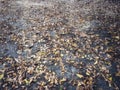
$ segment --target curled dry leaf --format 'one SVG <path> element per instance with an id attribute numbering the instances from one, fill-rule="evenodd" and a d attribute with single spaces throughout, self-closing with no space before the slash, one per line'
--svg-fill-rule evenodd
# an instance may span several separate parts
<path id="1" fill-rule="evenodd" d="M 5 74 L 0 74 L 0 80 L 3 79 L 4 75 Z"/>
<path id="2" fill-rule="evenodd" d="M 78 45 L 75 43 L 72 44 L 73 47 L 77 47 Z"/>
<path id="3" fill-rule="evenodd" d="M 86 75 L 90 76 L 88 75 L 90 75 L 90 71 L 87 70 Z"/>
<path id="4" fill-rule="evenodd" d="M 66 80 L 66 78 L 64 78 L 59 81 L 61 82 L 65 82 Z"/>
<path id="5" fill-rule="evenodd" d="M 46 55 L 46 52 L 42 51 L 41 51 L 37 52 L 38 57 L 39 56 L 43 56 Z"/>
<path id="6" fill-rule="evenodd" d="M 29 67 L 28 69 L 28 73 L 32 74 L 34 72 L 34 68 L 33 67 Z"/>
<path id="7" fill-rule="evenodd" d="M 88 37 L 88 36 L 85 32 L 81 32 L 79 33 L 81 37 Z"/>
<path id="8" fill-rule="evenodd" d="M 94 64 L 96 65 L 98 63 L 97 59 Z"/>
<path id="9" fill-rule="evenodd" d="M 76 74 L 77 77 L 82 78 L 83 78 L 83 75 L 81 74 Z"/>
<path id="10" fill-rule="evenodd" d="M 23 80 L 27 86 L 28 85 L 30 84 L 30 81 L 26 79 Z"/>
<path id="11" fill-rule="evenodd" d="M 120 37 L 119 36 L 115 36 L 115 39 L 120 39 Z"/>
<path id="12" fill-rule="evenodd" d="M 107 78 L 110 80 L 108 81 L 112 81 L 112 77 Z"/>
<path id="13" fill-rule="evenodd" d="M 120 76 L 120 72 L 119 70 L 116 74 L 116 76 Z"/>

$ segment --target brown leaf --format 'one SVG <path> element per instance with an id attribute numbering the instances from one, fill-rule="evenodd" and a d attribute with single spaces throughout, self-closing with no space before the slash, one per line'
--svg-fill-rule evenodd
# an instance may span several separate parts
<path id="1" fill-rule="evenodd" d="M 120 76 L 120 71 L 116 73 L 116 76 Z"/>
<path id="2" fill-rule="evenodd" d="M 88 37 L 88 36 L 85 32 L 81 32 L 79 33 L 81 37 Z"/>

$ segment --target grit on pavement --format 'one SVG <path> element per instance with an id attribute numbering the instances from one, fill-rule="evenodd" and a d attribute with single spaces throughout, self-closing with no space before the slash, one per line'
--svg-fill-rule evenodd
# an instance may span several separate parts
<path id="1" fill-rule="evenodd" d="M 120 0 L 0 0 L 0 90 L 119 90 L 120 88 Z"/>

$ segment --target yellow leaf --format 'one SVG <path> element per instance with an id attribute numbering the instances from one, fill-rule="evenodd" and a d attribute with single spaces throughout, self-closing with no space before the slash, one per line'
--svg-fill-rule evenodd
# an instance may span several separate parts
<path id="1" fill-rule="evenodd" d="M 85 56 L 81 56 L 81 58 L 85 58 Z"/>
<path id="2" fill-rule="evenodd" d="M 87 56 L 88 55 L 84 55 L 85 59 Z"/>
<path id="3" fill-rule="evenodd" d="M 6 57 L 6 60 L 10 60 L 12 59 L 8 57 L 7 59 Z"/>
<path id="4" fill-rule="evenodd" d="M 75 43 L 73 43 L 72 46 L 76 47 L 79 46 Z"/>
<path id="5" fill-rule="evenodd" d="M 84 77 L 82 76 L 84 75 L 79 74 L 75 74 L 80 78 Z"/>
<path id="6" fill-rule="evenodd" d="M 90 71 L 87 70 L 86 75 L 90 76 L 88 75 L 90 75 Z"/>
<path id="7" fill-rule="evenodd" d="M 37 55 L 42 56 L 46 55 L 46 52 L 42 51 L 38 51 L 40 52 L 37 52 Z"/>
<path id="8" fill-rule="evenodd" d="M 74 63 L 76 61 L 72 60 L 71 59 L 70 63 Z"/>
<path id="9" fill-rule="evenodd" d="M 98 63 L 97 59 L 94 64 L 96 65 Z"/>
<path id="10" fill-rule="evenodd" d="M 119 36 L 115 36 L 115 39 L 119 39 L 120 37 Z"/>
<path id="11" fill-rule="evenodd" d="M 66 81 L 66 79 L 64 78 L 59 81 L 62 82 Z"/>
<path id="12" fill-rule="evenodd" d="M 45 84 L 45 82 L 42 81 L 41 84 L 43 87 Z"/>
<path id="13" fill-rule="evenodd" d="M 41 55 L 45 55 L 47 53 L 45 52 L 41 52 Z"/>
<path id="14" fill-rule="evenodd" d="M 62 57 L 65 55 L 61 54 L 60 53 L 61 57 Z"/>
<path id="15" fill-rule="evenodd" d="M 55 51 L 54 54 L 57 55 L 59 54 L 59 51 Z"/>
<path id="16" fill-rule="evenodd" d="M 0 74 L 0 80 L 3 79 L 4 75 L 5 74 Z"/>
<path id="17" fill-rule="evenodd" d="M 24 80 L 25 84 L 30 84 L 29 80 L 25 79 Z"/>
<path id="18" fill-rule="evenodd" d="M 112 81 L 112 77 L 107 78 L 110 80 L 108 81 Z"/>

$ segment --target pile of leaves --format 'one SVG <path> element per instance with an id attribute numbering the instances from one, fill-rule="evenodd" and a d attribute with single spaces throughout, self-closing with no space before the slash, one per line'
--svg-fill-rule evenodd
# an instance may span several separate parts
<path id="1" fill-rule="evenodd" d="M 99 0 L 95 1 L 91 0 L 85 1 L 75 1 L 74 3 L 71 1 L 64 1 L 64 0 L 56 2 L 52 0 L 48 2 L 46 0 L 42 1 L 41 0 L 42 4 L 37 4 L 29 0 L 29 3 L 27 5 L 20 1 L 8 0 L 10 1 L 2 0 L 0 3 L 0 16 L 1 14 L 0 21 L 0 67 L 0 90 L 7 90 L 119 90 L 120 88 L 120 30 L 119 23 L 120 25 L 119 7 L 118 3 L 112 1 Z M 53 7 L 50 5 L 43 4 L 45 3 L 49 3 L 53 4 Z"/>

